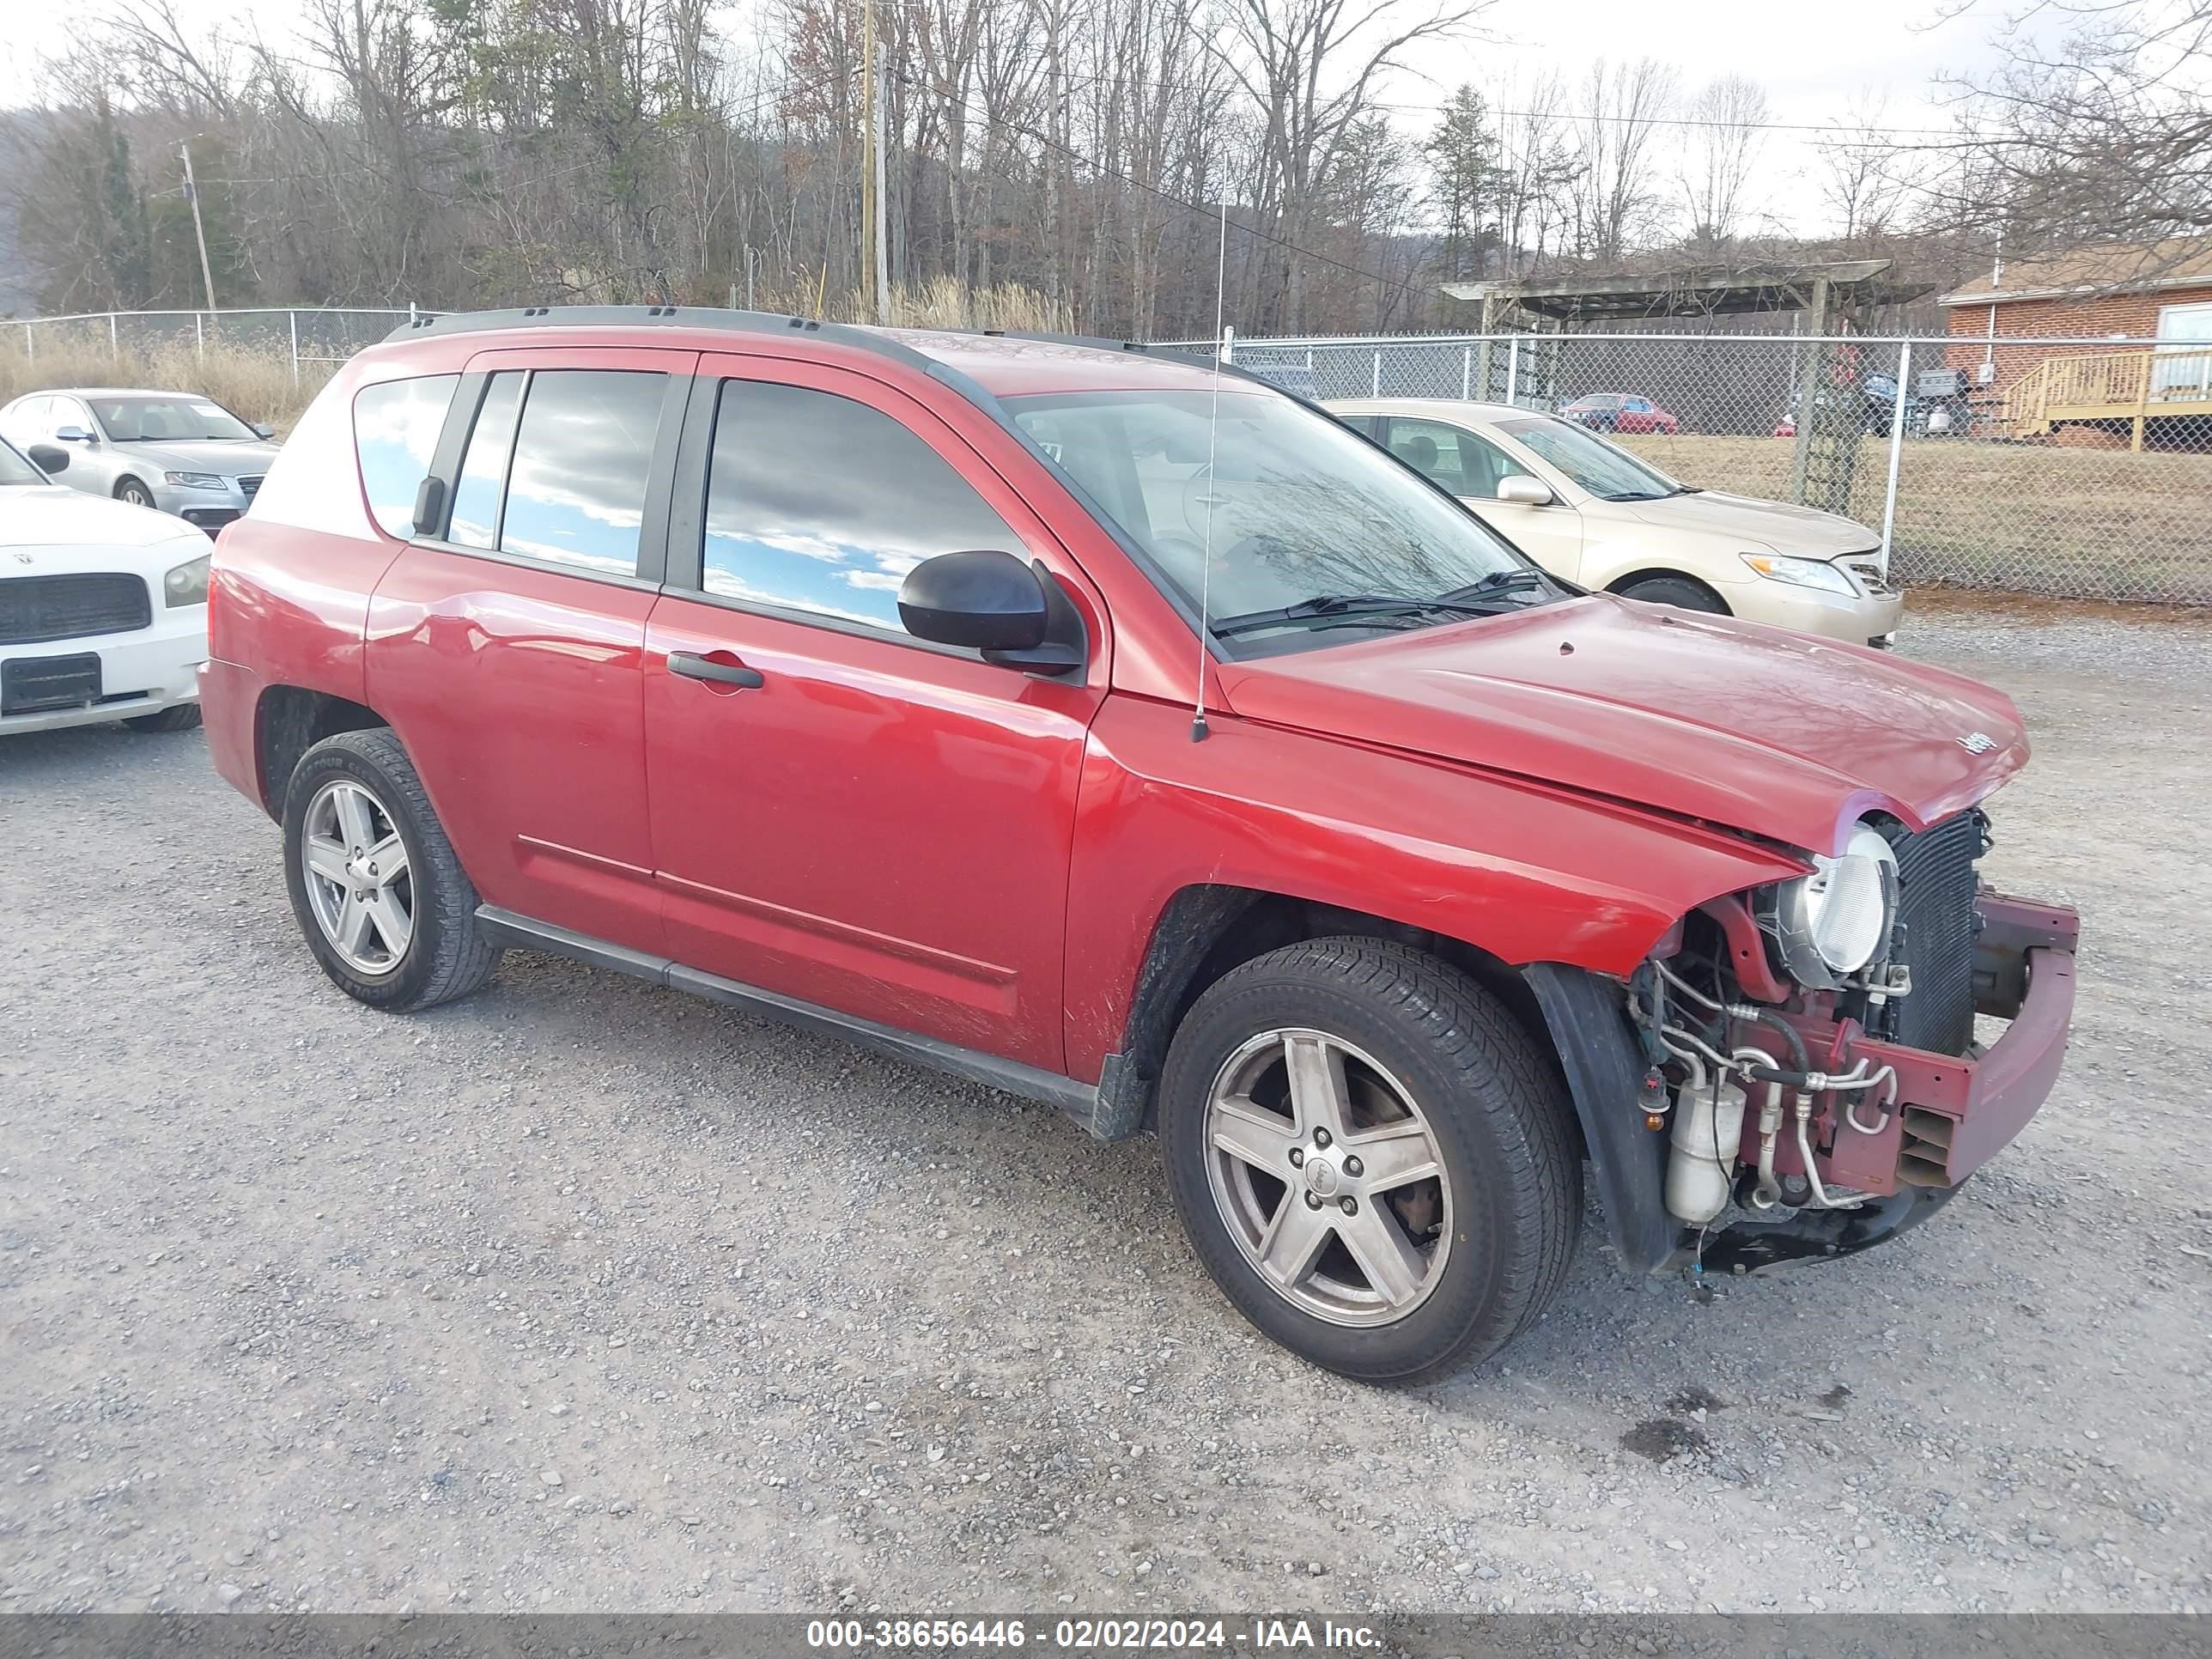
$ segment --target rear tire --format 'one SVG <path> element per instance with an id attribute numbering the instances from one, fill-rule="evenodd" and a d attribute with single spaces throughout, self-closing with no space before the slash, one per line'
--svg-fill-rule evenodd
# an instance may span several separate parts
<path id="1" fill-rule="evenodd" d="M 1363 938 L 1330 938 L 1283 948 L 1234 969 L 1204 992 L 1176 1032 L 1160 1087 L 1160 1120 L 1172 1196 L 1196 1255 L 1228 1298 L 1266 1335 L 1315 1364 L 1364 1382 L 1411 1382 L 1494 1354 L 1535 1321 L 1562 1284 L 1581 1224 L 1580 1167 L 1562 1088 L 1525 1030 L 1495 998 L 1449 965 L 1400 944 Z M 1336 1117 L 1308 1107 L 1333 1100 Z"/>
<path id="2" fill-rule="evenodd" d="M 151 714 L 126 717 L 123 723 L 129 728 L 143 732 L 167 733 L 198 728 L 202 723 L 202 711 L 197 701 L 174 705 Z"/>
<path id="3" fill-rule="evenodd" d="M 503 952 L 483 935 L 476 917 L 479 897 L 438 821 L 405 750 L 390 729 L 377 728 L 340 732 L 313 745 L 303 755 L 289 783 L 283 817 L 288 890 L 301 932 L 328 977 L 355 1000 L 389 1012 L 412 1012 L 468 995 L 489 980 Z"/>
<path id="4" fill-rule="evenodd" d="M 1711 589 L 1691 578 L 1678 576 L 1658 576 L 1641 579 L 1616 590 L 1621 596 L 1649 603 L 1668 605 L 1684 611 L 1729 616 L 1729 607 Z"/>

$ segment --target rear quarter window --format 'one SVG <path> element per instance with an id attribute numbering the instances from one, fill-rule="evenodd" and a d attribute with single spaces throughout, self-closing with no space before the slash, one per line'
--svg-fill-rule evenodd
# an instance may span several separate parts
<path id="1" fill-rule="evenodd" d="M 354 399 L 355 443 L 364 491 L 374 523 L 388 535 L 404 538 L 412 535 L 416 497 L 422 481 L 430 469 L 434 453 L 459 377 L 451 374 L 387 381 L 363 388 Z"/>

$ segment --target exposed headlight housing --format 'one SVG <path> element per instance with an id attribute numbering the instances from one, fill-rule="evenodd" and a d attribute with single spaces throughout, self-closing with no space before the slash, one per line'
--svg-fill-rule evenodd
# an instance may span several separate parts
<path id="1" fill-rule="evenodd" d="M 1811 874 L 1763 890 L 1759 908 L 1761 925 L 1777 942 L 1784 967 L 1798 982 L 1812 989 L 1832 989 L 1881 957 L 1889 947 L 1895 925 L 1899 886 L 1897 858 L 1889 841 L 1870 824 L 1856 826 L 1842 856 L 1814 855 Z"/>
<path id="2" fill-rule="evenodd" d="M 164 482 L 170 486 L 226 491 L 229 489 L 228 480 L 222 475 L 202 472 L 173 471 L 163 473 Z"/>
<path id="3" fill-rule="evenodd" d="M 1854 597 L 1857 592 L 1848 574 L 1837 566 L 1814 558 L 1746 552 L 1739 556 L 1758 575 L 1800 586 Z"/>
<path id="4" fill-rule="evenodd" d="M 165 605 L 170 608 L 204 604 L 207 601 L 212 554 L 204 555 L 172 568 L 165 575 L 163 587 Z"/>

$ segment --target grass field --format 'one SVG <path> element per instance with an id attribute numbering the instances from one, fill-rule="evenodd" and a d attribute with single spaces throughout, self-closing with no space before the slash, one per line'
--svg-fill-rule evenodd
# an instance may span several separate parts
<path id="1" fill-rule="evenodd" d="M 1998 442 L 1923 439 L 1906 441 L 1901 453 L 1893 568 L 1905 580 L 2043 595 L 2212 604 L 2212 454 L 2149 453 Z M 1685 482 L 1755 495 L 1785 498 L 1793 444 L 1781 438 L 1682 436 L 1625 437 L 1621 442 Z M 1861 445 L 1850 516 L 1880 531 L 1889 454 L 1886 441 L 1870 438 Z"/>

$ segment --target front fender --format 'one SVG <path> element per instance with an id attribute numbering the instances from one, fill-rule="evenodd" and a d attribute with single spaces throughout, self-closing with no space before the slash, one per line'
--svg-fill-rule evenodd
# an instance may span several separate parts
<path id="1" fill-rule="evenodd" d="M 1231 717 L 1218 718 L 1209 739 L 1192 742 L 1189 708 L 1117 696 L 1105 704 L 1090 730 L 1079 797 L 1067 903 L 1065 994 L 1067 1072 L 1091 1082 L 1121 1042 L 1152 938 L 1178 894 L 1194 888 L 1235 888 L 1367 915 L 1465 944 L 1510 967 L 1548 962 L 1625 976 L 1684 915 L 1710 899 L 1801 871 L 1795 860 L 1739 838 L 1570 790 Z"/>

